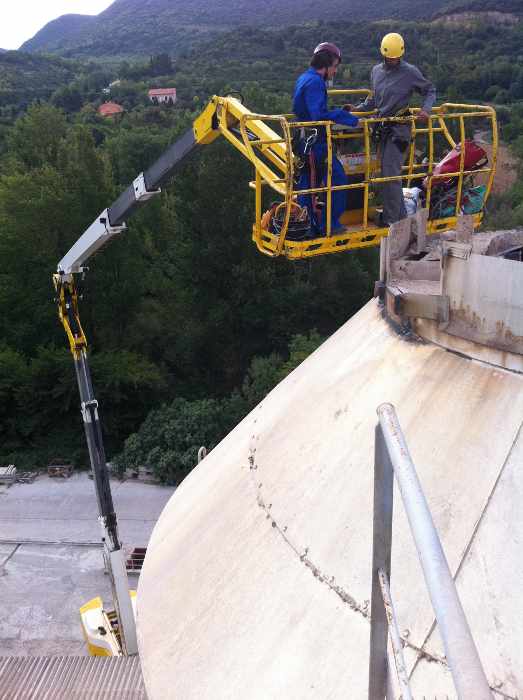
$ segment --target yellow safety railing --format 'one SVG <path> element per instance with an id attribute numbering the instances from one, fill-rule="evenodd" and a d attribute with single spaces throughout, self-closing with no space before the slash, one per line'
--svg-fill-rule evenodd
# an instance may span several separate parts
<path id="1" fill-rule="evenodd" d="M 253 238 L 259 250 L 269 256 L 282 256 L 295 259 L 376 245 L 388 232 L 388 227 L 380 227 L 371 220 L 375 210 L 373 198 L 377 190 L 385 183 L 399 180 L 408 187 L 424 182 L 426 207 L 430 211 L 438 181 L 455 179 L 456 187 L 454 215 L 437 218 L 429 216 L 427 233 L 435 233 L 453 228 L 462 209 L 466 182 L 475 175 L 482 174 L 487 178 L 483 206 L 491 192 L 496 166 L 498 142 L 497 122 L 494 109 L 488 106 L 447 103 L 432 110 L 426 123 L 418 118 L 419 108 L 411 108 L 402 116 L 383 119 L 368 113 L 360 115 L 360 124 L 354 129 L 341 128 L 329 121 L 307 122 L 292 121 L 289 115 L 272 115 L 254 114 L 245 109 L 229 114 L 225 110 L 219 115 L 222 132 L 255 166 L 255 180 L 249 184 L 255 190 L 255 220 L 253 228 Z M 292 151 L 293 138 L 301 128 L 326 130 L 327 154 L 325 182 L 306 189 L 297 189 L 297 157 Z M 381 177 L 379 154 L 372 146 L 372 129 L 375 124 L 410 124 L 411 140 L 401 174 L 393 177 Z M 287 236 L 293 201 L 303 195 L 321 195 L 325 197 L 326 219 L 326 234 L 307 240 L 292 240 Z M 332 194 L 341 190 L 363 192 L 362 208 L 346 212 L 343 219 L 345 231 L 332 235 L 331 228 Z M 487 166 L 476 169 L 465 170 L 465 143 L 480 127 L 491 136 L 490 160 Z M 278 235 L 261 224 L 264 217 L 264 191 L 273 190 L 285 206 L 285 215 Z M 334 154 L 344 144 L 359 147 L 359 151 L 341 156 L 346 172 L 356 177 L 348 184 L 332 186 L 332 169 Z M 434 170 L 444 152 L 457 146 L 461 149 L 459 171 L 434 175 Z M 369 94 L 364 90 L 330 90 L 332 96 L 362 95 Z M 480 225 L 483 215 L 483 209 L 473 215 L 475 228 Z M 239 134 L 227 129 L 228 122 L 239 124 Z M 418 162 L 422 140 L 425 160 Z"/>

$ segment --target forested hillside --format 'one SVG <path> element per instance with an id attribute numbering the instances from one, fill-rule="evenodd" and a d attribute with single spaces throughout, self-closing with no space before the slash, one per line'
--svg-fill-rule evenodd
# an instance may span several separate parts
<path id="1" fill-rule="evenodd" d="M 189 3 L 178 0 L 117 0 L 96 18 L 68 15 L 50 23 L 20 48 L 25 51 L 49 52 L 68 57 L 104 57 L 148 55 L 163 52 L 177 55 L 237 26 L 254 26 L 261 29 L 277 28 L 291 24 L 319 21 L 330 23 L 357 19 L 363 21 L 397 18 L 410 19 L 429 19 L 432 14 L 446 5 L 446 0 L 432 0 L 428 3 L 421 3 L 414 0 L 349 0 L 325 0 L 319 3 L 314 0 L 269 0 L 254 3 L 247 0 L 220 1 L 198 0 Z M 238 47 L 231 45 L 231 53 L 236 53 Z"/>
<path id="2" fill-rule="evenodd" d="M 98 17 L 91 15 L 67 14 L 61 16 L 45 25 L 33 38 L 26 42 L 20 47 L 22 51 L 29 52 L 39 52 L 60 53 L 60 51 L 53 51 L 62 45 L 70 45 L 81 32 L 87 33 L 91 28 L 94 29 L 99 23 Z"/>
<path id="3" fill-rule="evenodd" d="M 57 88 L 72 81 L 78 68 L 75 64 L 57 57 L 50 57 L 34 56 L 16 51 L 0 51 L 0 108 L 10 105 L 21 107 L 26 106 L 38 99 L 48 99 Z"/>
<path id="4" fill-rule="evenodd" d="M 435 11 L 433 16 L 436 18 L 446 14 L 458 12 L 483 12 L 494 11 L 506 13 L 513 13 L 519 15 L 523 14 L 523 0 L 503 0 L 503 3 L 498 0 L 452 0 L 451 2 L 447 2 L 442 8 Z"/>
<path id="5" fill-rule="evenodd" d="M 339 81 L 352 86 L 367 85 L 371 66 L 379 60 L 379 45 L 384 29 L 381 23 L 315 23 L 307 26 L 292 26 L 280 31 L 269 31 L 256 28 L 237 30 L 215 40 L 202 51 L 197 51 L 174 62 L 174 74 L 177 78 L 177 85 L 185 95 L 185 85 L 198 95 L 201 84 L 203 94 L 222 89 L 224 85 L 241 89 L 242 85 L 251 82 L 276 90 L 290 91 L 297 74 L 307 63 L 319 36 L 328 38 L 343 47 L 345 57 Z M 409 60 L 419 65 L 436 82 L 440 96 L 454 100 L 461 98 L 500 102 L 523 99 L 523 22 L 510 27 L 489 23 L 454 29 L 431 23 L 396 22 L 386 27 L 401 32 L 407 43 Z M 230 55 L 230 45 L 238 46 L 242 56 Z"/>
<path id="6" fill-rule="evenodd" d="M 264 113 L 288 112 L 293 82 L 309 61 L 311 50 L 322 39 L 334 40 L 343 47 L 345 60 L 338 75 L 338 86 L 366 86 L 385 25 L 404 33 L 409 55 L 437 84 L 440 99 L 496 103 L 504 140 L 523 158 L 523 25 L 504 26 L 487 22 L 459 28 L 400 20 L 389 23 L 319 21 L 302 24 L 273 29 L 258 26 L 235 28 L 176 57 L 149 47 L 147 59 L 105 64 L 44 58 L 13 52 L 0 56 L 5 88 L 0 141 L 0 461 L 35 467 L 56 456 L 87 465 L 75 378 L 67 341 L 57 318 L 50 278 L 60 257 L 100 212 L 189 125 L 210 95 L 241 89 L 248 107 Z M 111 458 L 128 445 L 118 464 L 151 464 L 162 478 L 176 482 L 193 466 L 199 445 L 211 447 L 283 376 L 370 298 L 377 271 L 375 250 L 344 254 L 293 264 L 260 256 L 250 241 L 254 198 L 247 186 L 252 168 L 224 142 L 208 146 L 181 169 L 166 192 L 132 219 L 129 230 L 92 261 L 82 301 L 82 320 L 90 342 L 93 375 Z M 495 226 L 523 225 L 523 186 L 521 181 L 494 204 L 488 216 Z M 176 86 L 179 99 L 174 107 L 152 106 L 146 90 L 160 86 Z M 106 99 L 117 100 L 126 110 L 118 121 L 102 120 L 96 109 Z M 132 46 L 134 34 L 126 35 L 122 24 L 119 46 Z"/>

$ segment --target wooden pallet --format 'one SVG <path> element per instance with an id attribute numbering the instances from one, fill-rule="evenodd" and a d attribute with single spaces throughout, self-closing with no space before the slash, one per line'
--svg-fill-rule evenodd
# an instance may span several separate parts
<path id="1" fill-rule="evenodd" d="M 17 483 L 30 484 L 34 482 L 37 477 L 39 473 L 38 471 L 25 471 L 21 472 L 17 472 L 17 476 L 16 479 Z"/>
<path id="2" fill-rule="evenodd" d="M 61 462 L 55 460 L 48 466 L 47 470 L 48 476 L 52 477 L 69 478 L 72 474 L 74 469 L 73 465 Z"/>

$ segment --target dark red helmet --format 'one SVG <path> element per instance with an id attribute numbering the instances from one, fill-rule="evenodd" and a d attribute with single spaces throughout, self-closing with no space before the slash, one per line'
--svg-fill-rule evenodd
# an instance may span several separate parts
<path id="1" fill-rule="evenodd" d="M 320 53 L 326 53 L 338 59 L 339 63 L 343 62 L 342 61 L 342 55 L 340 49 L 334 44 L 330 42 L 322 42 L 315 48 L 313 54 L 316 55 Z"/>

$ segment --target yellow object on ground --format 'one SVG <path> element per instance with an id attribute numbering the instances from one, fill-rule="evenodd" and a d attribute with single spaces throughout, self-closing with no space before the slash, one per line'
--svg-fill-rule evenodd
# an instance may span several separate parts
<path id="1" fill-rule="evenodd" d="M 95 597 L 80 608 L 80 615 L 83 633 L 88 647 L 89 655 L 94 656 L 122 656 L 122 650 L 119 636 L 117 619 L 114 611 L 105 611 L 101 597 Z M 132 590 L 130 592 L 134 614 L 136 618 L 136 591 Z"/>

